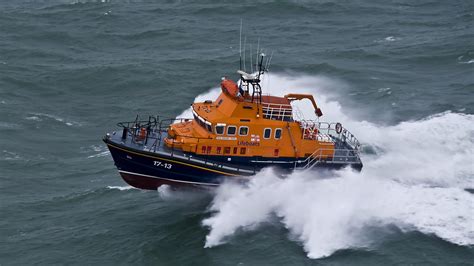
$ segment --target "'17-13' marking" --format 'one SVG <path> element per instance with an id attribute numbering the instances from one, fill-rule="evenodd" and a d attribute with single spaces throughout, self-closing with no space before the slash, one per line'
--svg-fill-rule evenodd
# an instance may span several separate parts
<path id="1" fill-rule="evenodd" d="M 172 168 L 172 164 L 166 163 L 164 163 L 160 161 L 154 161 L 154 166 L 161 167 L 166 169 L 170 169 Z"/>

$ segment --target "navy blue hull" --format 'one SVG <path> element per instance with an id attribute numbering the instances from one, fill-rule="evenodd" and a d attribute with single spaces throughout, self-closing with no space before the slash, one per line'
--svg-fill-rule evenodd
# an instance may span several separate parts
<path id="1" fill-rule="evenodd" d="M 124 180 L 129 184 L 135 187 L 145 189 L 155 189 L 163 184 L 178 185 L 215 186 L 229 178 L 240 180 L 242 179 L 242 172 L 240 172 L 212 165 L 198 165 L 189 160 L 179 158 L 175 156 L 170 156 L 132 149 L 106 141 L 108 147 L 114 160 L 115 164 Z M 247 172 L 249 175 L 254 173 Z"/>
<path id="2" fill-rule="evenodd" d="M 275 158 L 270 161 L 257 157 L 246 158 L 238 157 L 229 157 L 234 164 L 226 164 L 222 163 L 222 158 L 191 156 L 181 156 L 184 154 L 175 154 L 167 152 L 152 152 L 145 149 L 138 149 L 127 146 L 105 138 L 104 141 L 107 145 L 109 149 L 120 174 L 125 181 L 132 186 L 142 189 L 148 189 L 155 190 L 160 186 L 164 184 L 176 186 L 182 185 L 191 186 L 216 186 L 226 180 L 241 181 L 246 181 L 248 176 L 254 175 L 258 171 L 265 167 L 271 166 L 279 168 L 285 172 L 291 172 L 295 167 L 295 163 L 289 163 L 289 158 Z M 321 162 L 317 166 L 317 168 L 335 169 L 347 166 L 343 164 L 333 164 Z M 362 166 L 361 163 L 359 168 L 357 164 L 351 166 L 359 170 Z"/>

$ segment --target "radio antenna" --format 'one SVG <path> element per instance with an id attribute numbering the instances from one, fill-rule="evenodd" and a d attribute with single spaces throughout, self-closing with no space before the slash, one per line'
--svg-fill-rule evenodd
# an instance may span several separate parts
<path id="1" fill-rule="evenodd" d="M 259 36 L 258 41 L 256 55 L 256 61 L 255 65 L 257 66 L 258 64 L 259 50 L 260 37 Z"/>
<path id="2" fill-rule="evenodd" d="M 240 23 L 239 41 L 239 60 L 240 68 L 239 68 L 241 71 L 242 67 L 242 48 L 241 50 L 242 46 L 242 17 Z"/>
<path id="3" fill-rule="evenodd" d="M 246 65 L 245 60 L 246 48 L 245 50 L 246 44 L 246 36 L 244 36 L 244 43 L 243 48 L 244 46 L 243 57 L 243 67 L 244 69 L 242 70 L 246 71 Z"/>
<path id="4" fill-rule="evenodd" d="M 253 72 L 253 67 L 252 52 L 252 45 L 250 42 L 249 46 L 249 50 L 250 62 L 251 71 L 250 69 L 251 72 L 249 73 L 253 74 L 254 70 Z"/>
<path id="5" fill-rule="evenodd" d="M 265 68 L 267 72 L 269 71 L 269 67 L 273 56 L 274 51 L 272 51 L 272 52 L 269 59 L 267 61 Z"/>

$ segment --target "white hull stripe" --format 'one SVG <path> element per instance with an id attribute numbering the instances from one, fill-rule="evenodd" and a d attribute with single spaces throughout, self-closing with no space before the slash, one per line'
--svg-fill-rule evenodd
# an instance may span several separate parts
<path id="1" fill-rule="evenodd" d="M 220 184 L 211 183 L 193 182 L 189 181 L 185 181 L 181 180 L 171 179 L 160 177 L 149 175 L 132 172 L 120 170 L 117 170 L 121 173 L 125 173 L 128 174 L 135 175 L 152 178 L 157 179 L 159 179 L 173 182 L 189 184 L 207 186 L 217 186 Z"/>

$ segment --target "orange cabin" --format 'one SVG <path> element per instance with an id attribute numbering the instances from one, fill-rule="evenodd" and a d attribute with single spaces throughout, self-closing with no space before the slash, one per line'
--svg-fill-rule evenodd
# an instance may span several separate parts
<path id="1" fill-rule="evenodd" d="M 293 116 L 291 102 L 295 100 L 309 99 L 313 104 L 316 114 L 322 115 L 312 95 L 296 94 L 290 94 L 283 97 L 269 96 L 261 96 L 261 100 L 251 99 L 248 93 L 244 92 L 242 96 L 237 84 L 231 80 L 224 79 L 221 83 L 222 93 L 215 101 L 208 101 L 192 104 L 192 110 L 194 119 L 173 124 L 168 128 L 168 138 L 164 140 L 168 147 L 181 149 L 185 152 L 192 153 L 199 155 L 260 157 L 269 158 L 284 157 L 293 158 L 306 158 L 318 150 L 321 158 L 333 156 L 334 150 L 334 143 L 330 136 L 320 133 L 316 125 L 306 125 L 300 121 L 296 121 Z"/>

